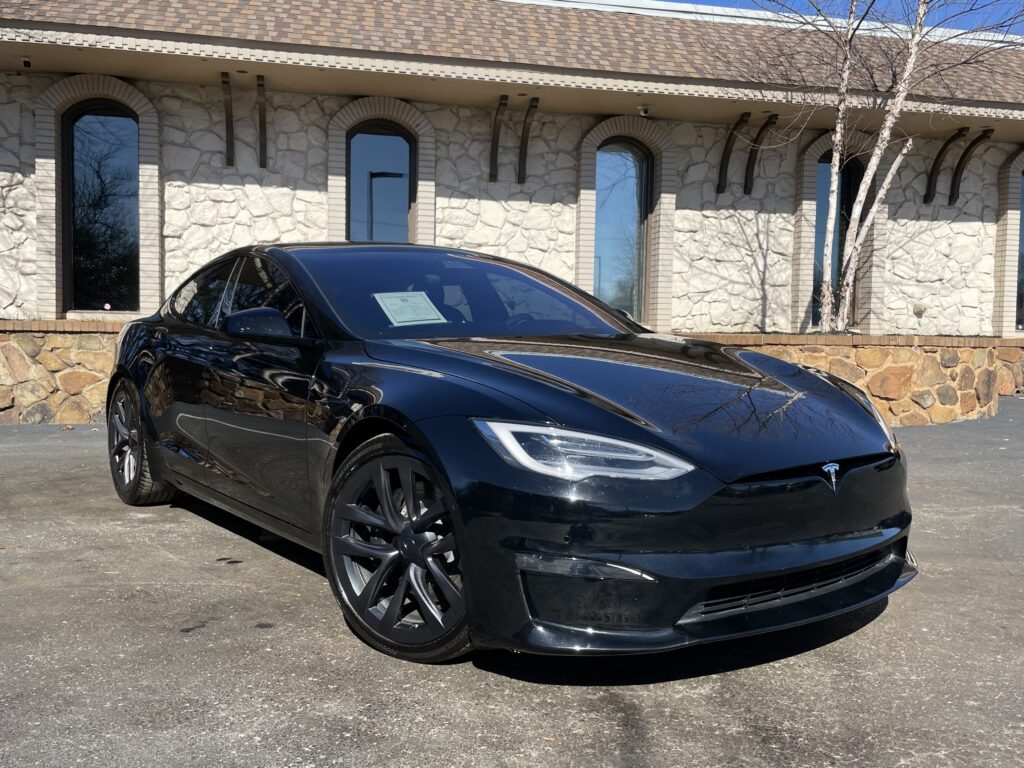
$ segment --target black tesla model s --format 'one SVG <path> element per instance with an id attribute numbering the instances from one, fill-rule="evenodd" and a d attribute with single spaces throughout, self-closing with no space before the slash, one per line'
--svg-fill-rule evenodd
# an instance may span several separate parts
<path id="1" fill-rule="evenodd" d="M 526 265 L 465 251 L 394 245 L 303 244 L 253 247 L 230 252 L 197 272 L 151 317 L 128 324 L 120 336 L 108 407 L 110 465 L 117 492 L 127 504 L 156 504 L 183 490 L 324 554 L 325 570 L 348 623 L 371 646 L 403 658 L 431 663 L 456 656 L 475 646 L 549 653 L 649 652 L 786 627 L 838 614 L 880 599 L 917 574 L 906 544 L 911 517 L 905 486 L 905 463 L 894 437 L 864 394 L 843 380 L 758 353 L 653 333 L 572 285 Z"/>

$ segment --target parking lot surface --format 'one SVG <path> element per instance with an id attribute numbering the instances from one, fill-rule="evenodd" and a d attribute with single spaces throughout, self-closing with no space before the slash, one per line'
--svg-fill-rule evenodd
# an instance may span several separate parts
<path id="1" fill-rule="evenodd" d="M 197 501 L 134 510 L 121 504 L 112 490 L 105 459 L 105 431 L 91 427 L 0 427 L 0 765 L 414 766 L 1021 766 L 1024 755 L 1024 401 L 1004 399 L 996 420 L 903 430 L 898 434 L 910 458 L 915 523 L 910 541 L 923 573 L 887 603 L 805 628 L 657 656 L 625 658 L 555 659 L 488 651 L 435 668 L 400 662 L 363 646 L 345 627 L 323 575 L 319 557 Z"/>

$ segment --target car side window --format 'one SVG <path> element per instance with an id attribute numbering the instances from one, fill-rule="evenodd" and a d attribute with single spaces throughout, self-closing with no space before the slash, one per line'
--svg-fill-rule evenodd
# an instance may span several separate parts
<path id="1" fill-rule="evenodd" d="M 171 301 L 171 307 L 174 314 L 187 322 L 212 328 L 217 322 L 218 308 L 236 262 L 232 260 L 224 263 L 211 270 L 199 273 L 180 288 Z"/>
<path id="2" fill-rule="evenodd" d="M 304 306 L 295 290 L 283 272 L 274 264 L 268 260 L 257 256 L 250 256 L 245 258 L 226 303 L 226 315 L 244 310 L 263 307 L 275 308 L 283 314 L 288 323 L 293 335 L 298 337 L 315 335 L 307 318 Z"/>

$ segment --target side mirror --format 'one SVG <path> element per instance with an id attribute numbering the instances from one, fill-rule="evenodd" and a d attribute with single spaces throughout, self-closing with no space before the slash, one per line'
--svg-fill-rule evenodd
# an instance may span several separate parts
<path id="1" fill-rule="evenodd" d="M 238 311 L 226 316 L 222 322 L 222 328 L 228 335 L 247 337 L 277 337 L 292 338 L 294 335 L 285 317 L 279 310 L 267 306 Z"/>
<path id="2" fill-rule="evenodd" d="M 627 311 L 620 308 L 613 307 L 613 309 L 616 313 L 630 321 L 636 322 L 632 315 Z"/>

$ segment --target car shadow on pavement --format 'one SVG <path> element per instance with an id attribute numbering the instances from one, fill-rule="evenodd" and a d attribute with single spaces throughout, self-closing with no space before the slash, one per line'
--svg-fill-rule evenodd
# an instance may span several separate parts
<path id="1" fill-rule="evenodd" d="M 187 511 L 209 522 L 235 534 L 326 578 L 321 555 L 303 546 L 268 531 L 233 514 L 193 497 L 179 494 L 169 506 Z"/>
<path id="2" fill-rule="evenodd" d="M 478 651 L 471 658 L 473 664 L 481 670 L 532 683 L 566 686 L 613 686 L 647 684 L 702 677 L 770 663 L 802 654 L 844 638 L 875 620 L 888 606 L 888 597 L 875 603 L 840 616 L 799 627 L 732 640 L 704 644 L 669 652 L 642 655 L 589 657 L 541 656 L 500 651 Z"/>
<path id="3" fill-rule="evenodd" d="M 888 598 L 841 616 L 798 627 L 744 638 L 701 645 L 663 653 L 623 656 L 583 657 L 545 656 L 494 650 L 477 651 L 448 663 L 471 663 L 480 670 L 531 683 L 566 686 L 616 686 L 646 684 L 701 677 L 752 667 L 796 656 L 832 643 L 854 633 L 874 620 L 887 608 Z M 326 578 L 322 559 L 319 554 L 270 532 L 231 513 L 192 497 L 181 495 L 170 505 L 189 512 Z"/>

